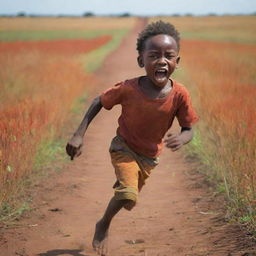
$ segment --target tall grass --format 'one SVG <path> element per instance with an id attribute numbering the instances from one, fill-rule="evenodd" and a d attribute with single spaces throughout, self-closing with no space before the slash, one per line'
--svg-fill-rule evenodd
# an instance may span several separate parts
<path id="1" fill-rule="evenodd" d="M 24 18 L 0 18 L 0 159 L 0 220 L 12 218 L 28 209 L 28 205 L 23 203 L 23 199 L 18 199 L 24 187 L 25 177 L 30 177 L 32 172 L 43 166 L 47 166 L 49 160 L 56 156 L 56 152 L 64 151 L 64 145 L 59 138 L 69 119 L 78 106 L 78 101 L 84 100 L 85 93 L 89 91 L 94 84 L 92 72 L 99 67 L 105 57 L 118 46 L 122 39 L 135 23 L 135 18 Z"/>
<path id="2" fill-rule="evenodd" d="M 201 120 L 198 124 L 198 129 L 196 138 L 194 142 L 194 152 L 208 167 L 208 175 L 218 181 L 225 191 L 231 207 L 230 209 L 232 214 L 240 217 L 240 221 L 250 221 L 256 228 L 256 112 L 256 80 L 255 76 L 256 64 L 256 47 L 252 45 L 246 45 L 234 43 L 188 40 L 182 42 L 182 52 L 183 60 L 182 64 L 185 69 L 189 83 L 194 85 L 193 90 Z"/>
<path id="3" fill-rule="evenodd" d="M 196 127 L 194 140 L 189 144 L 190 154 L 196 155 L 206 167 L 205 170 L 218 186 L 218 191 L 225 192 L 229 203 L 229 214 L 243 222 L 250 223 L 255 231 L 256 229 L 256 123 L 256 100 L 256 79 L 255 75 L 256 65 L 256 35 L 255 31 L 256 21 L 255 16 L 246 16 L 170 17 L 158 17 L 150 20 L 162 19 L 174 24 L 181 34 L 181 68 L 176 72 L 178 79 L 188 86 L 193 95 L 194 102 L 201 118 Z"/>
<path id="4" fill-rule="evenodd" d="M 5 45 L 8 50 L 2 51 L 0 57 L 0 153 L 0 205 L 7 203 L 11 196 L 16 195 L 20 189 L 19 182 L 33 170 L 35 158 L 41 144 L 45 140 L 51 139 L 59 133 L 67 117 L 73 103 L 79 96 L 83 95 L 88 86 L 92 82 L 89 75 L 85 74 L 84 69 L 77 57 L 77 50 L 81 45 L 81 41 L 73 40 L 68 51 L 64 41 L 58 41 L 58 50 L 51 51 L 51 47 L 55 48 L 55 44 L 46 46 L 49 51 L 45 51 L 45 44 L 35 42 L 29 50 L 24 47 L 22 51 L 17 51 L 15 44 Z M 97 39 L 93 39 L 93 45 L 84 44 L 88 51 L 94 49 L 107 43 L 111 39 L 108 37 L 102 37 Z M 84 48 L 82 52 L 87 52 Z M 31 46 L 30 42 L 27 43 Z"/>
<path id="5" fill-rule="evenodd" d="M 136 17 L 121 17 L 123 18 L 115 17 L 88 17 L 84 18 L 78 17 L 79 18 L 58 17 L 60 18 L 52 17 L 49 18 L 45 17 L 14 17 L 12 18 L 0 17 L 0 31 L 13 31 L 17 32 L 22 31 L 43 31 L 73 31 L 74 34 L 78 31 L 87 33 L 89 31 L 100 31 L 129 29 L 133 27 L 136 21 Z M 63 38 L 67 38 L 66 36 Z"/>
<path id="6" fill-rule="evenodd" d="M 183 17 L 162 17 L 151 19 L 155 21 L 161 18 L 162 20 L 167 21 L 175 25 L 176 28 L 180 31 L 182 39 L 191 39 L 210 40 L 217 41 L 236 42 L 250 44 L 256 44 L 256 35 L 255 31 L 256 23 L 256 19 L 254 15 L 250 16 L 213 16 Z"/>

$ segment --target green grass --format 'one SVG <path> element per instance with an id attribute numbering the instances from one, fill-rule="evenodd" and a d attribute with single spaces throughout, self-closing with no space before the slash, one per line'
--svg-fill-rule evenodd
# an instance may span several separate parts
<path id="1" fill-rule="evenodd" d="M 237 43 L 252 44 L 252 45 L 256 43 L 256 37 L 252 36 L 248 33 L 244 32 L 240 32 L 240 34 L 230 33 L 226 31 L 218 30 L 212 30 L 210 31 L 185 31 L 181 33 L 181 38 L 184 39 L 208 40 L 215 41 L 228 42 Z"/>
<path id="2" fill-rule="evenodd" d="M 49 127 L 50 132 L 48 137 L 44 138 L 38 146 L 34 161 L 34 167 L 35 171 L 40 172 L 44 177 L 48 175 L 42 172 L 43 169 L 52 168 L 53 165 L 56 171 L 59 171 L 63 164 L 57 165 L 55 164 L 56 162 L 65 164 L 70 158 L 67 156 L 65 148 L 67 141 L 70 138 L 65 138 L 66 135 L 61 128 L 60 135 L 53 127 Z M 77 125 L 82 120 L 78 120 L 78 115 L 80 118 L 80 113 L 84 111 L 84 105 L 87 104 L 87 93 L 84 93 L 84 95 L 76 100 L 73 104 L 70 110 L 70 114 L 71 116 L 62 127 L 71 126 L 70 121 L 71 119 L 73 124 Z M 73 126 L 72 129 L 76 129 Z"/>
<path id="3" fill-rule="evenodd" d="M 0 221 L 3 222 L 8 222 L 8 225 L 13 225 L 14 223 L 12 222 L 18 220 L 23 213 L 27 211 L 31 211 L 32 209 L 30 206 L 28 201 L 24 201 L 26 202 L 22 202 L 17 208 L 17 204 L 15 208 L 14 207 L 14 206 L 6 202 L 2 205 L 1 204 L 0 213 Z"/>
<path id="4" fill-rule="evenodd" d="M 127 29 L 125 30 L 117 30 L 111 31 L 112 39 L 110 42 L 103 46 L 81 57 L 85 70 L 90 73 L 93 72 L 99 68 L 104 60 L 108 54 L 118 47 L 123 37 L 127 34 L 128 30 Z"/>
<path id="5" fill-rule="evenodd" d="M 66 160 L 65 145 L 66 141 L 62 138 L 54 138 L 56 135 L 57 134 L 53 134 L 53 138 L 50 137 L 43 139 L 38 147 L 38 149 L 36 153 L 34 164 L 34 169 L 36 170 L 40 170 L 45 169 L 50 166 L 51 166 L 51 164 L 57 160 L 60 161 Z"/>
<path id="6" fill-rule="evenodd" d="M 33 41 L 46 40 L 67 39 L 88 39 L 104 35 L 112 34 L 113 30 L 86 30 L 88 31 L 82 30 L 71 30 L 49 31 L 31 31 L 18 30 L 14 31 L 0 31 L 0 41 Z"/>
<path id="7" fill-rule="evenodd" d="M 84 93 L 84 95 L 80 97 L 75 101 L 71 107 L 71 112 L 75 114 L 79 114 L 81 111 L 82 110 L 81 107 L 83 105 L 87 102 L 88 94 L 86 93 Z"/>

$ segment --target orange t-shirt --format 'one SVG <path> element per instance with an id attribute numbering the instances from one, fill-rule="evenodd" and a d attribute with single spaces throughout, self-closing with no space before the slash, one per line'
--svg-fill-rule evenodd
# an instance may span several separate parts
<path id="1" fill-rule="evenodd" d="M 117 130 L 117 135 L 123 137 L 128 146 L 134 151 L 145 156 L 154 158 L 160 154 L 163 147 L 163 137 L 172 124 L 176 116 L 181 127 L 189 127 L 199 119 L 192 107 L 188 91 L 184 86 L 172 80 L 172 89 L 168 95 L 163 98 L 153 99 L 146 96 L 139 88 L 139 77 L 137 77 L 117 84 L 117 85 L 112 88 L 107 89 L 100 97 L 102 105 L 105 109 L 110 110 L 114 105 L 121 104 L 122 108 L 121 114 L 118 120 L 119 126 Z"/>

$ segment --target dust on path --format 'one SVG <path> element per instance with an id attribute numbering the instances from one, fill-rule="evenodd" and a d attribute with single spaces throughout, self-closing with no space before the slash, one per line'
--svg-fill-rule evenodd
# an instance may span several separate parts
<path id="1" fill-rule="evenodd" d="M 256 248 L 253 244 L 237 226 L 228 224 L 224 220 L 221 204 L 209 191 L 207 181 L 194 170 L 196 164 L 185 161 L 181 152 L 173 153 L 166 149 L 161 156 L 161 162 L 155 170 L 140 195 L 138 206 L 131 212 L 122 210 L 115 218 L 110 229 L 109 248 L 111 256 L 205 256 L 209 255 L 224 256 L 233 256 L 252 255 Z M 69 255 L 74 256 L 91 256 L 96 255 L 90 247 L 96 221 L 101 217 L 106 206 L 113 193 L 111 188 L 115 179 L 108 152 L 109 143 L 115 132 L 120 109 L 116 107 L 111 111 L 102 110 L 91 124 L 85 137 L 84 152 L 79 158 L 72 162 L 60 173 L 55 173 L 34 189 L 34 205 L 36 210 L 29 214 L 19 222 L 20 227 L 1 231 L 0 239 L 0 256 L 32 256 L 36 255 L 43 256 Z M 140 75 L 142 71 L 137 67 L 135 45 L 137 35 L 143 25 L 143 20 L 139 20 L 137 25 L 116 51 L 107 58 L 102 67 L 96 74 L 99 86 L 94 92 L 94 97 L 103 90 L 121 80 Z M 251 254 L 244 254 L 250 250 Z"/>

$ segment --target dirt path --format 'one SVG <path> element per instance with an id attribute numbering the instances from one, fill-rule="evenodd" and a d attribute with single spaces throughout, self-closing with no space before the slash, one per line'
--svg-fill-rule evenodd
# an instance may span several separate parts
<path id="1" fill-rule="evenodd" d="M 245 235 L 237 226 L 226 223 L 220 206 L 222 202 L 212 196 L 208 189 L 208 185 L 204 178 L 194 171 L 195 165 L 184 160 L 182 153 L 175 153 L 165 150 L 161 158 L 161 162 L 154 172 L 140 196 L 138 206 L 131 212 L 121 211 L 114 220 L 110 232 L 109 244 L 110 256 L 204 256 L 208 255 L 225 256 L 231 256 L 254 255 L 255 248 Z M 35 188 L 34 205 L 37 209 L 30 213 L 26 217 L 19 221 L 20 227 L 1 231 L 0 239 L 0 256 L 12 256 L 16 255 L 25 256 L 56 256 L 60 255 L 83 256 L 91 256 L 96 255 L 91 248 L 91 240 L 93 235 L 95 222 L 100 218 L 113 192 L 111 188 L 114 180 L 114 174 L 108 153 L 108 147 L 111 139 L 115 134 L 117 119 L 120 110 L 117 106 L 111 111 L 102 110 L 90 126 L 85 139 L 84 154 L 70 164 L 60 173 L 56 173 Z M 143 25 L 141 21 L 134 30 L 114 53 L 108 57 L 100 71 L 97 72 L 99 87 L 94 93 L 93 98 L 99 92 L 121 80 L 141 74 L 141 70 L 137 68 L 135 47 L 136 35 Z"/>

